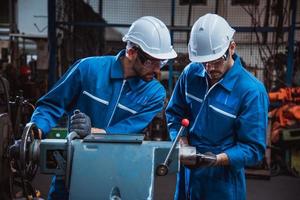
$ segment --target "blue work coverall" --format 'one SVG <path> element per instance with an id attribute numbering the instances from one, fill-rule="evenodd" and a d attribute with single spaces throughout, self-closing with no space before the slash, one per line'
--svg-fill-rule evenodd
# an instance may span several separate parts
<path id="1" fill-rule="evenodd" d="M 266 145 L 266 139 L 267 117 L 269 101 L 265 88 L 256 78 L 242 67 L 239 57 L 235 53 L 234 58 L 234 64 L 226 74 L 214 85 L 209 88 L 208 83 L 208 76 L 202 64 L 198 63 L 191 63 L 185 68 L 178 81 L 166 110 L 166 115 L 171 139 L 174 139 L 180 127 L 180 123 L 183 118 L 188 118 L 190 122 L 187 135 L 189 144 L 196 147 L 197 151 L 201 153 L 210 152 L 217 154 L 224 152 L 228 155 L 230 165 L 226 166 L 204 167 L 190 170 L 184 167 L 181 169 L 177 179 L 177 189 L 175 195 L 175 199 L 187 199 L 188 196 L 191 200 L 227 200 L 246 199 L 246 188 L 244 171 L 244 167 L 257 164 L 263 158 Z"/>
<path id="2" fill-rule="evenodd" d="M 43 137 L 46 137 L 47 133 L 55 126 L 64 113 L 70 117 L 75 109 L 80 109 L 80 111 L 88 115 L 91 119 L 92 127 L 101 128 L 106 130 L 107 134 L 120 134 L 141 133 L 144 128 L 149 124 L 156 114 L 162 110 L 166 94 L 165 90 L 158 80 L 154 79 L 150 82 L 146 82 L 137 77 L 128 79 L 124 79 L 123 70 L 120 57 L 125 55 L 125 49 L 116 56 L 87 57 L 76 62 L 53 87 L 47 94 L 39 99 L 37 103 L 37 107 L 32 116 L 31 121 L 35 123 L 43 132 Z M 58 181 L 61 184 L 56 184 L 53 178 L 49 199 L 67 199 L 62 182 Z"/>

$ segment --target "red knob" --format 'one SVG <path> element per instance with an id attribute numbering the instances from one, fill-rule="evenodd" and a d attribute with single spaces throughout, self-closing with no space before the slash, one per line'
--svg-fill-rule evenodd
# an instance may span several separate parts
<path id="1" fill-rule="evenodd" d="M 181 124 L 182 126 L 187 127 L 189 126 L 189 120 L 187 119 L 182 119 Z"/>

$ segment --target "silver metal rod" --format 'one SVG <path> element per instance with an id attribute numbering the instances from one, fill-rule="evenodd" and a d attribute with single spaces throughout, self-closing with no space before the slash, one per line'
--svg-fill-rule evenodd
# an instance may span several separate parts
<path id="1" fill-rule="evenodd" d="M 174 141 L 173 142 L 173 143 L 169 151 L 165 160 L 163 164 L 168 166 L 169 164 L 169 159 L 172 153 L 173 152 L 176 145 L 178 141 L 178 140 L 182 133 L 185 129 L 185 127 L 183 126 L 181 126 L 179 131 Z"/>

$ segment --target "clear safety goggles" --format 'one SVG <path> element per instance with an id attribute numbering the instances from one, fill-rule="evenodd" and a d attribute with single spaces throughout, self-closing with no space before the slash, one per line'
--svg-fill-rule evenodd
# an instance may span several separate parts
<path id="1" fill-rule="evenodd" d="M 205 66 L 209 65 L 212 66 L 218 66 L 222 64 L 223 64 L 223 62 L 227 60 L 229 53 L 229 49 L 227 49 L 227 50 L 223 56 L 215 60 L 207 62 L 205 62 L 201 63 Z"/>
<path id="2" fill-rule="evenodd" d="M 161 68 L 165 65 L 167 64 L 168 60 L 168 59 L 163 60 L 157 59 L 150 57 L 140 49 L 137 49 L 137 52 L 140 60 L 143 65 L 148 66 L 159 66 Z"/>
<path id="3" fill-rule="evenodd" d="M 222 57 L 216 60 L 207 62 L 205 62 L 201 63 L 205 66 L 209 65 L 210 66 L 218 66 L 222 64 L 223 64 L 224 60 L 225 61 L 224 57 Z"/>

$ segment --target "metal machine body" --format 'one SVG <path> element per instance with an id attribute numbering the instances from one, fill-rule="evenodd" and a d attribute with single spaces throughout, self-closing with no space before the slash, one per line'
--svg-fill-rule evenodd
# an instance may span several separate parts
<path id="1" fill-rule="evenodd" d="M 61 175 L 65 176 L 69 175 L 67 186 L 69 186 L 69 199 L 75 200 L 80 199 L 109 199 L 114 188 L 119 188 L 121 199 L 137 200 L 144 199 L 168 199 L 172 198 L 175 191 L 176 179 L 176 175 L 179 170 L 178 147 L 170 157 L 171 161 L 169 165 L 169 170 L 167 176 L 157 176 L 155 172 L 158 165 L 164 161 L 172 144 L 171 142 L 155 141 L 143 141 L 143 136 L 139 135 L 102 135 L 91 135 L 82 140 L 76 139 L 71 141 L 71 153 L 67 151 L 70 151 L 67 140 L 47 139 L 41 141 L 40 146 L 40 160 L 39 164 L 41 173 Z"/>

